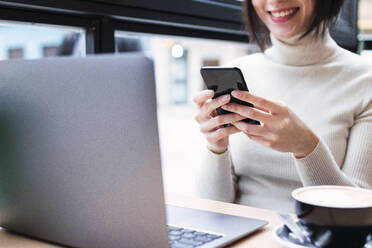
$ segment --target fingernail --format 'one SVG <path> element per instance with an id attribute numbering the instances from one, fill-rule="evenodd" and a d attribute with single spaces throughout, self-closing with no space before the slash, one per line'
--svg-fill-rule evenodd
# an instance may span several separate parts
<path id="1" fill-rule="evenodd" d="M 205 94 L 208 96 L 212 96 L 214 92 L 210 90 Z"/>
<path id="2" fill-rule="evenodd" d="M 235 97 L 238 97 L 240 94 L 240 92 L 235 90 L 234 91 L 233 90 L 231 94 Z"/>
<path id="3" fill-rule="evenodd" d="M 229 100 L 230 98 L 230 96 L 228 95 L 224 95 L 222 98 L 223 103 L 224 102 Z"/>

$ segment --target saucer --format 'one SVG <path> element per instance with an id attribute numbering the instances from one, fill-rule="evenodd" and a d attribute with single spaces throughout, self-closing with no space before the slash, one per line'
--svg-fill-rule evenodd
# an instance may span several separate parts
<path id="1" fill-rule="evenodd" d="M 274 232 L 273 232 L 275 240 L 279 243 L 288 248 L 310 248 L 314 246 L 304 244 L 299 241 L 298 242 L 294 236 L 292 236 L 292 232 L 286 227 L 283 225 L 281 225 L 274 229 Z"/>

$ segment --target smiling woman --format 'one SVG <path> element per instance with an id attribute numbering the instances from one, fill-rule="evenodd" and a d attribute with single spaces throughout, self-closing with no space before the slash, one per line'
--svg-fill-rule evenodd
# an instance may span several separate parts
<path id="1" fill-rule="evenodd" d="M 200 92 L 193 98 L 199 108 L 196 119 L 207 142 L 204 160 L 199 166 L 196 178 L 198 196 L 288 212 L 294 211 L 290 192 L 298 187 L 314 185 L 346 185 L 365 188 L 372 188 L 372 97 L 370 93 L 372 89 L 372 71 L 370 65 L 359 56 L 339 47 L 329 34 L 329 27 L 340 11 L 343 1 L 297 0 L 245 0 L 247 26 L 251 35 L 259 44 L 263 52 L 242 57 L 231 62 L 229 66 L 240 68 L 250 91 L 233 91 L 232 96 L 240 100 L 252 103 L 254 108 L 230 102 L 223 96 L 214 98 L 214 92 L 209 90 Z M 221 117 L 217 115 L 215 109 L 219 107 L 232 112 Z M 239 120 L 249 118 L 259 121 L 262 125 L 253 125 Z M 272 47 L 265 49 L 270 42 Z M 226 127 L 227 122 L 233 125 Z"/>
<path id="2" fill-rule="evenodd" d="M 304 37 L 314 31 L 317 35 L 320 34 L 324 35 L 324 33 L 337 16 L 343 4 L 343 0 L 337 1 L 337 3 L 330 1 L 302 0 L 280 1 L 271 1 L 253 0 L 244 2 L 244 10 L 246 14 L 246 18 L 245 20 L 248 31 L 251 35 L 252 39 L 258 43 L 262 50 L 266 48 L 269 42 L 269 30 L 278 38 L 286 39 L 299 34 Z"/>

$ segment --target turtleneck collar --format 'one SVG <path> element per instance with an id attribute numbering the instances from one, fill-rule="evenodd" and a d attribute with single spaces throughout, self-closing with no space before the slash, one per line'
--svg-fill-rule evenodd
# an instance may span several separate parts
<path id="1" fill-rule="evenodd" d="M 292 66 L 306 66 L 324 63 L 333 57 L 336 53 L 338 47 L 335 41 L 331 37 L 327 30 L 323 39 L 321 38 L 317 38 L 314 34 L 310 34 L 307 36 L 299 40 L 300 35 L 296 36 L 284 41 L 277 39 L 274 35 L 270 34 L 271 41 L 273 45 L 271 48 L 267 49 L 264 53 L 269 59 L 275 62 Z"/>

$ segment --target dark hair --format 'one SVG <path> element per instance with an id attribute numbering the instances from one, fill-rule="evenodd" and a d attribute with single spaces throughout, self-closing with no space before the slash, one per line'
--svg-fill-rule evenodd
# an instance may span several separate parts
<path id="1" fill-rule="evenodd" d="M 303 38 L 308 35 L 314 31 L 316 36 L 319 37 L 319 36 L 324 37 L 325 32 L 337 18 L 343 4 L 345 0 L 314 0 L 315 2 L 314 15 L 310 24 L 307 30 L 299 39 Z M 269 31 L 265 25 L 261 20 L 257 14 L 252 4 L 252 0 L 245 0 L 243 4 L 244 14 L 244 19 L 249 36 L 250 40 L 257 43 L 263 52 L 266 49 L 270 42 Z"/>

